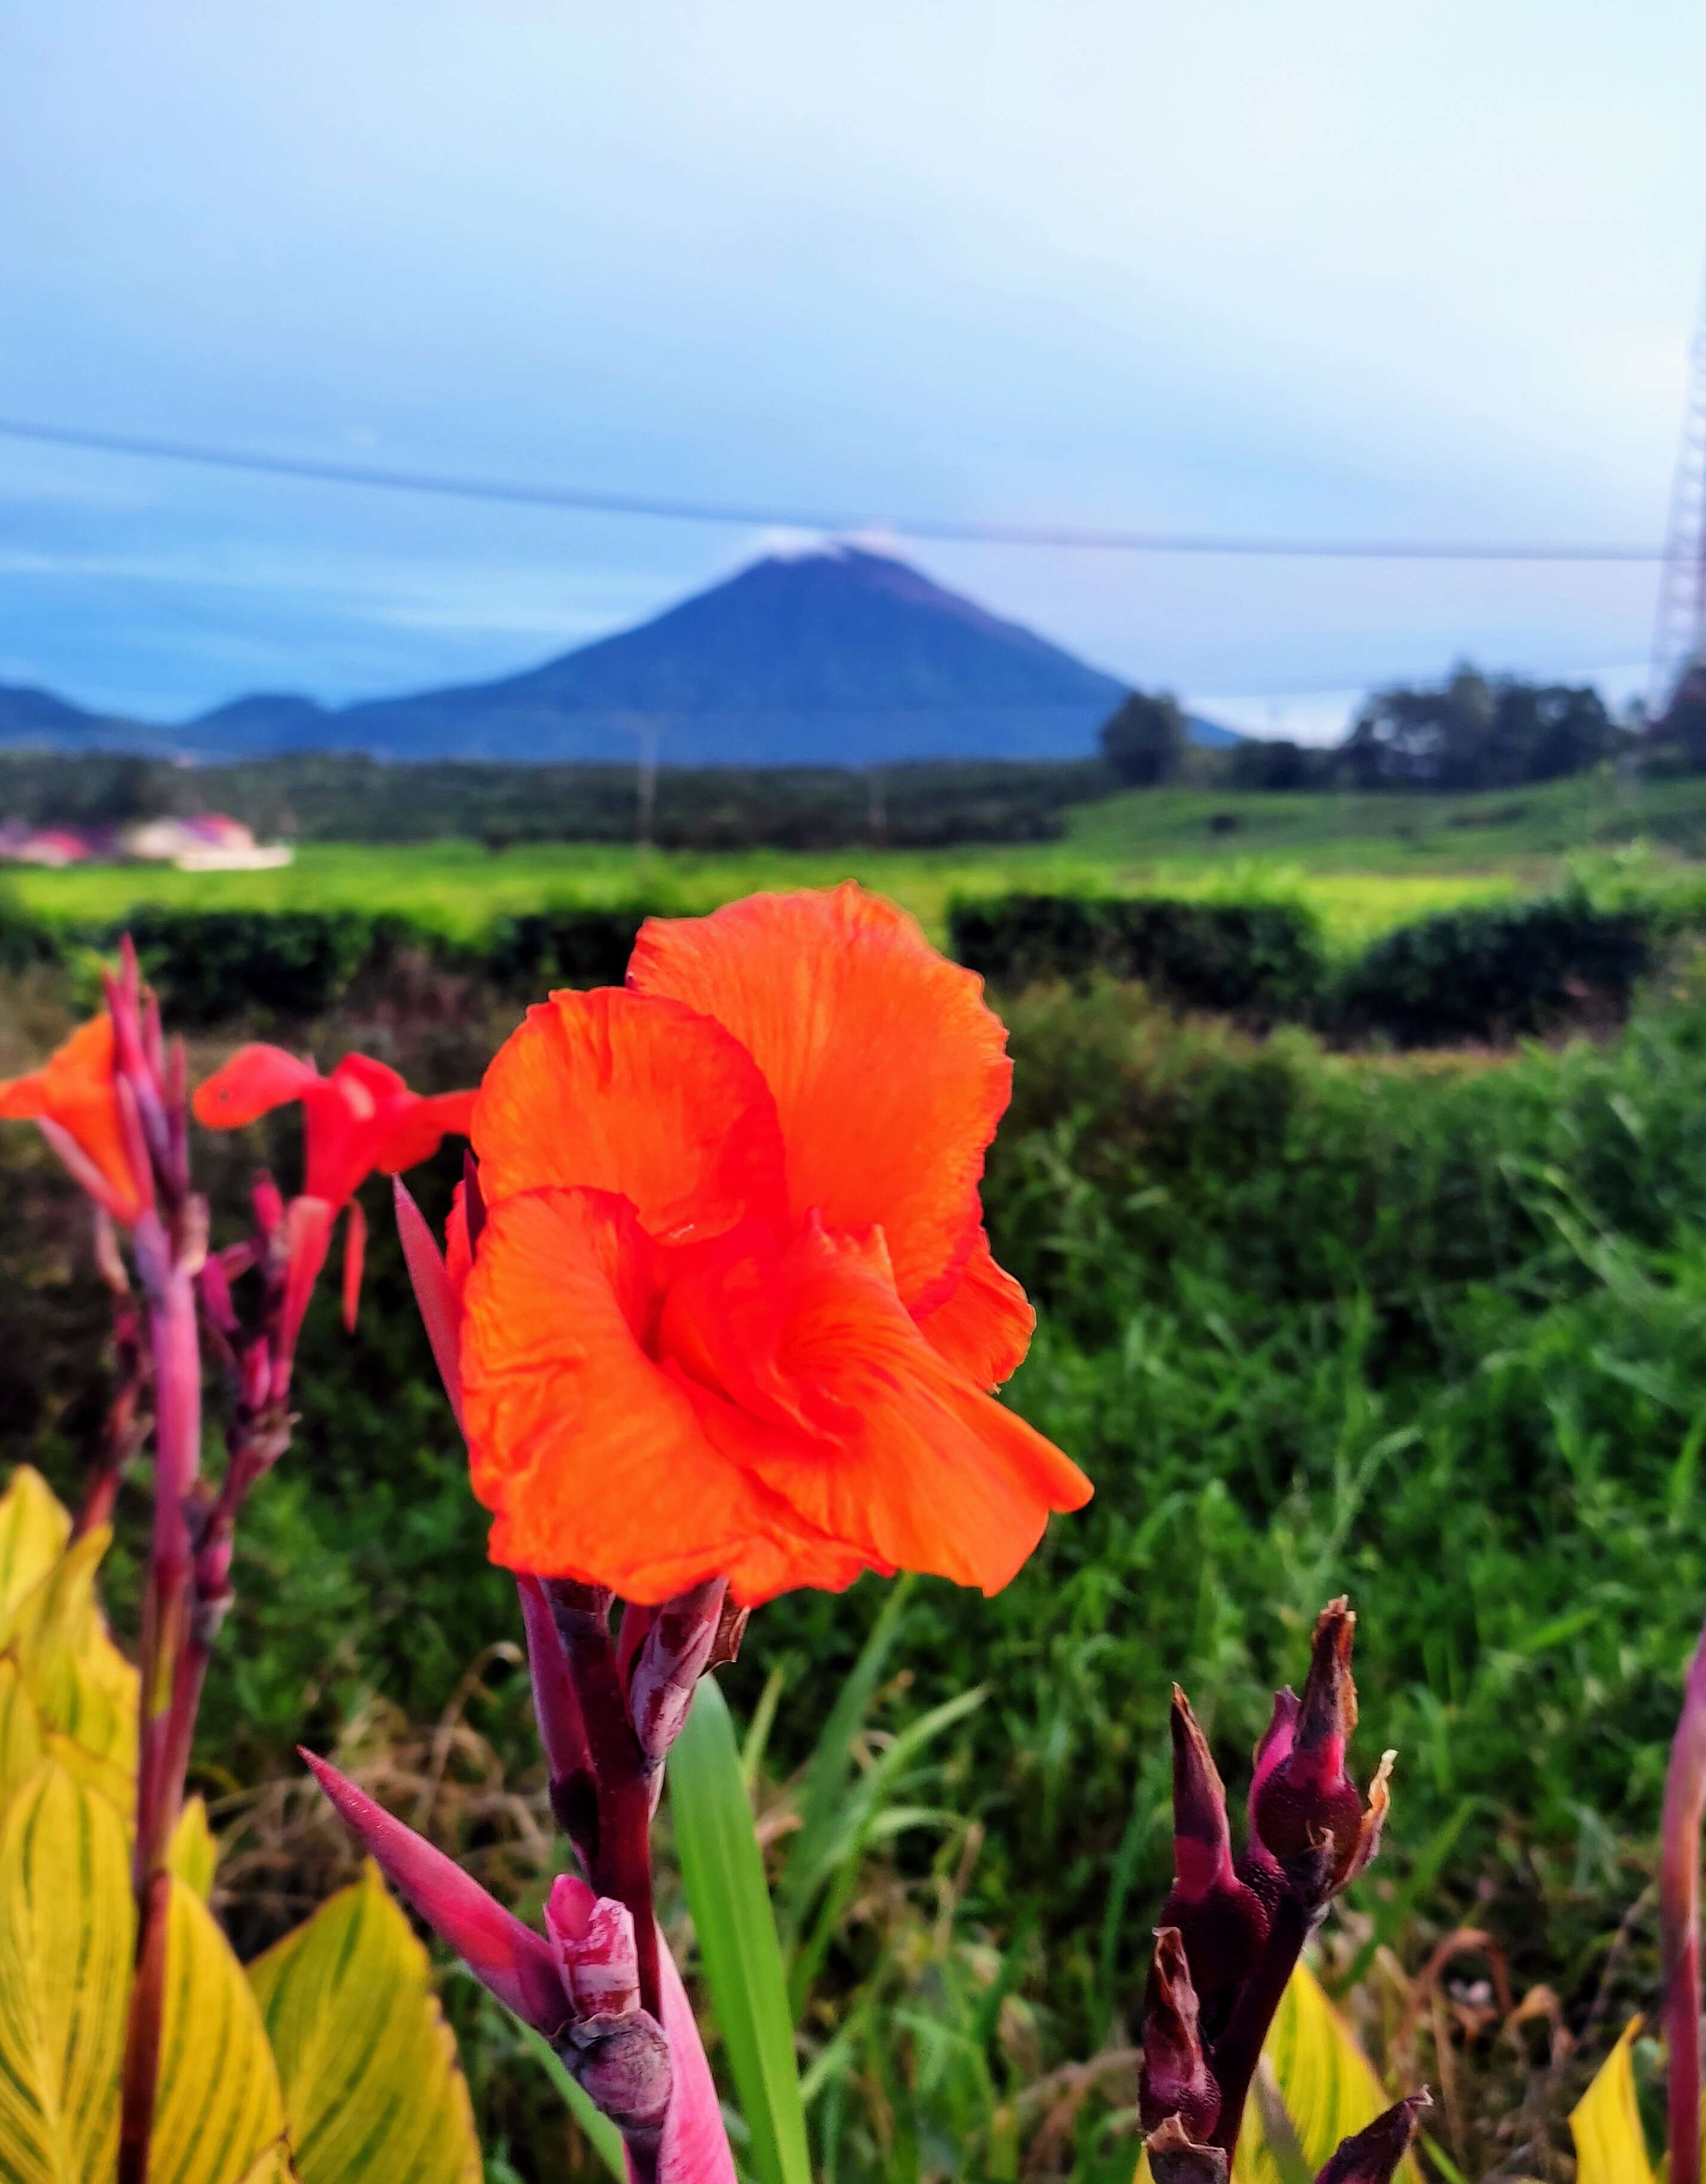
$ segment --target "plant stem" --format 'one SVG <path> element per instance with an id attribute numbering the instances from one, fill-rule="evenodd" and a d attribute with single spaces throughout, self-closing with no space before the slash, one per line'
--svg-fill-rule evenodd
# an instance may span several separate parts
<path id="1" fill-rule="evenodd" d="M 1212 2143 L 1224 2149 L 1229 2165 L 1235 2151 L 1249 2091 L 1267 2034 L 1311 1928 L 1308 1915 L 1288 1890 L 1279 1900 L 1263 1951 L 1224 2033 L 1213 2047 L 1212 2070 L 1221 2094 L 1221 2107 Z"/>
<path id="2" fill-rule="evenodd" d="M 642 2007 L 662 2023 L 660 1962 L 653 1900 L 650 1836 L 651 1807 L 650 1771 L 630 1720 L 609 1624 L 610 1596 L 600 1589 L 555 1579 L 544 1585 L 563 1643 L 594 1763 L 597 1818 L 588 1878 L 596 1892 L 623 1903 L 633 1919 Z"/>
<path id="3" fill-rule="evenodd" d="M 201 1430 L 200 1349 L 192 1277 L 180 1262 L 157 1216 L 148 1212 L 137 1223 L 133 1241 L 147 1303 L 148 1334 L 154 1362 L 156 1439 L 154 1519 L 142 1620 L 137 1792 L 132 1880 L 137 1913 L 137 1943 L 123 2075 L 118 2184 L 147 2184 L 157 2081 L 170 1887 L 167 1858 L 181 1805 L 189 1743 L 180 1686 L 191 1626 L 192 1561 L 188 1507 L 199 1464 Z"/>
<path id="4" fill-rule="evenodd" d="M 1684 1701 L 1671 1748 L 1663 1806 L 1660 1895 L 1664 1984 L 1663 2006 L 1667 2045 L 1667 2135 L 1671 2184 L 1698 2184 L 1700 2177 L 1701 1987 L 1698 1886 L 1703 1805 L 1706 1805 L 1706 1630 L 1703 1633 L 1686 1682 Z"/>

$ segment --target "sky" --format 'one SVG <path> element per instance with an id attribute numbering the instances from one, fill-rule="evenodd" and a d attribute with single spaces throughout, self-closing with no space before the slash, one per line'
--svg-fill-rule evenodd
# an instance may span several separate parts
<path id="1" fill-rule="evenodd" d="M 634 0 L 621 8 L 544 0 L 299 0 L 273 8 L 162 0 L 0 0 L 0 418 L 348 462 L 790 510 L 833 510 L 879 532 L 912 518 L 1331 537 L 1661 541 L 1706 248 L 1706 10 L 1690 0 Z M 0 440 L 0 677 L 155 720 L 181 719 L 248 689 L 303 690 L 329 703 L 510 671 L 655 612 L 777 542 L 771 527 L 597 516 L 235 475 Z M 1656 581 L 1653 567 L 1225 559 L 906 542 L 920 566 L 1123 677 L 1256 732 L 1328 735 L 1371 683 L 1442 673 L 1453 660 L 1597 682 L 1616 699 L 1643 685 Z"/>

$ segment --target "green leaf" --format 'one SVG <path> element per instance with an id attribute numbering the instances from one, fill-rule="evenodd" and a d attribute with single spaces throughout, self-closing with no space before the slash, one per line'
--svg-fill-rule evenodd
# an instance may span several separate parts
<path id="1" fill-rule="evenodd" d="M 1632 2019 L 1569 2118 L 1577 2158 L 1577 2184 L 1654 2184 L 1640 2118 L 1631 2050 L 1642 2021 L 1638 2016 Z"/>
<path id="2" fill-rule="evenodd" d="M 454 2042 L 432 1990 L 429 1958 L 371 1862 L 358 1881 L 333 1896 L 307 1921 L 252 1964 L 248 1975 L 279 2068 L 293 2159 L 303 2184 L 480 2184 L 482 2165 L 466 2084 L 458 2063 Z"/>
<path id="3" fill-rule="evenodd" d="M 782 1957 L 733 1723 L 715 1680 L 701 1679 L 686 1726 L 672 1757 L 669 1778 L 672 1815 L 683 1875 L 710 1997 L 750 2137 L 749 2163 L 762 2184 L 811 2184 L 804 2115 Z"/>

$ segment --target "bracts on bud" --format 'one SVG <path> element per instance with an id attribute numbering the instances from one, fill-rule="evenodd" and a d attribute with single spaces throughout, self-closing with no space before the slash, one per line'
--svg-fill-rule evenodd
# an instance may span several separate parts
<path id="1" fill-rule="evenodd" d="M 1366 1807 L 1346 1765 L 1358 1708 L 1351 1661 L 1356 1618 L 1343 1598 L 1330 1602 L 1317 1621 L 1302 1698 L 1282 1690 L 1255 1755 L 1246 1850 L 1235 1859 L 1223 1786 L 1206 1740 L 1183 1693 L 1175 1688 L 1172 1713 L 1175 1879 L 1157 1937 L 1144 2013 L 1141 2113 L 1157 2184 L 1225 2184 L 1261 2048 L 1309 1933 L 1335 1897 L 1375 1854 L 1387 1808 L 1391 1752 L 1385 1754 Z M 1397 2107 L 1343 2146 L 1322 2173 L 1321 2184 L 1385 2184 L 1413 2134 L 1422 2095 Z"/>

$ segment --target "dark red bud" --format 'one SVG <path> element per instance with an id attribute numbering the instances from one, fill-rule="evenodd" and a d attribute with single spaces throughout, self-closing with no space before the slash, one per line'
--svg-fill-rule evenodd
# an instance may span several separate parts
<path id="1" fill-rule="evenodd" d="M 1162 1911 L 1162 1925 L 1179 1931 L 1208 2036 L 1218 2035 L 1268 1936 L 1272 1908 L 1235 1871 L 1224 1789 L 1205 1738 L 1183 1691 L 1174 1685 L 1172 1715 L 1175 1884 Z"/>
<path id="2" fill-rule="evenodd" d="M 1387 2184 L 1414 2139 L 1421 2114 L 1433 2104 L 1426 2087 L 1394 2104 L 1359 2132 L 1344 2140 L 1319 2173 L 1315 2184 Z"/>
<path id="3" fill-rule="evenodd" d="M 1175 1926 L 1157 1928 L 1145 2003 L 1140 2100 L 1145 2128 L 1153 2131 L 1170 2118 L 1179 2122 L 1192 2142 L 1206 2141 L 1218 2118 L 1220 2097 L 1205 2059 L 1199 2029 L 1199 2006 L 1182 1938 Z"/>
<path id="4" fill-rule="evenodd" d="M 1355 1862 L 1363 1819 L 1362 1800 L 1344 1765 L 1348 1741 L 1357 1722 L 1356 1695 L 1350 1665 L 1356 1618 L 1342 1596 L 1324 1608 L 1315 1626 L 1310 1670 L 1298 1711 L 1291 1747 L 1279 1757 L 1285 1731 L 1266 1752 L 1267 1772 L 1252 1789 L 1251 1814 L 1255 1837 L 1284 1866 L 1330 1845 L 1330 1886 L 1342 1886 Z M 1258 1771 L 1264 1755 L 1258 1750 Z"/>

